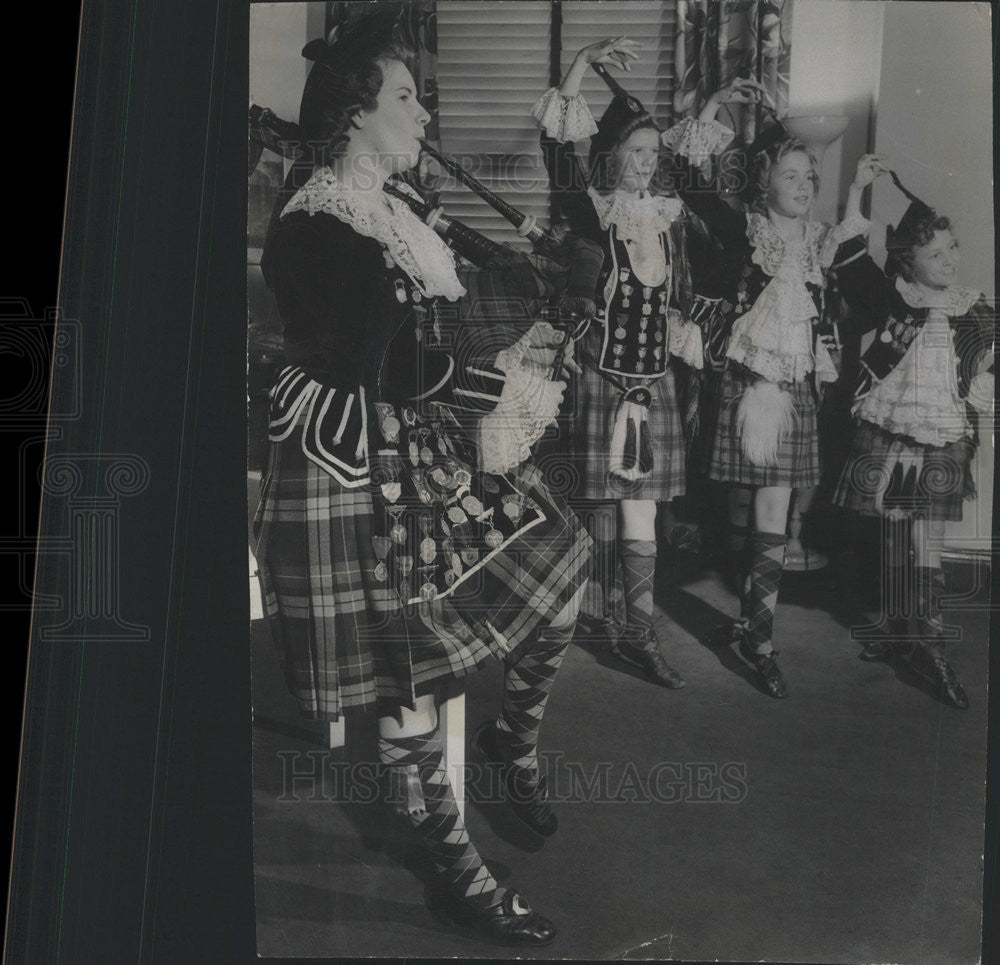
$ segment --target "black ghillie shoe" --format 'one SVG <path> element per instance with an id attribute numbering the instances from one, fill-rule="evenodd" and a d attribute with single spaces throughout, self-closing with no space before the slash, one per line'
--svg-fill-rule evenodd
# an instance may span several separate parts
<path id="1" fill-rule="evenodd" d="M 611 648 L 612 654 L 624 661 L 643 670 L 656 683 L 667 688 L 678 689 L 685 686 L 685 682 L 681 675 L 668 664 L 662 654 L 657 637 L 651 629 L 628 627 Z"/>
<path id="2" fill-rule="evenodd" d="M 480 907 L 446 889 L 431 890 L 428 905 L 433 915 L 440 920 L 463 929 L 467 929 L 495 944 L 509 946 L 544 946 L 550 944 L 557 935 L 555 926 L 547 919 L 533 910 L 525 899 L 515 891 L 508 889 L 499 903 L 486 908 Z"/>
<path id="3" fill-rule="evenodd" d="M 553 835 L 558 827 L 558 820 L 548 803 L 547 784 L 545 777 L 538 777 L 531 771 L 505 761 L 500 751 L 495 722 L 487 721 L 480 725 L 473 736 L 472 745 L 483 761 L 498 768 L 504 795 L 518 819 L 537 834 L 547 837 Z"/>
<path id="4" fill-rule="evenodd" d="M 963 687 L 943 653 L 939 648 L 930 643 L 918 642 L 913 648 L 906 658 L 907 663 L 914 672 L 938 688 L 945 701 L 958 709 L 968 709 L 969 701 Z"/>
<path id="5" fill-rule="evenodd" d="M 788 697 L 788 691 L 783 677 L 776 661 L 777 651 L 762 654 L 755 652 L 745 634 L 740 634 L 739 649 L 740 655 L 752 665 L 756 672 L 760 681 L 769 695 L 777 699 L 783 699 Z"/>

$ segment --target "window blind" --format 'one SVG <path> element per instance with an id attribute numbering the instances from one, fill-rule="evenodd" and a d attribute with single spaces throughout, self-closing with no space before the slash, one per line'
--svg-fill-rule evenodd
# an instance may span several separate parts
<path id="1" fill-rule="evenodd" d="M 519 0 L 515 2 L 464 2 L 460 0 L 437 0 L 439 119 L 442 151 L 465 163 L 466 169 L 513 206 L 536 217 L 541 225 L 548 226 L 548 180 L 540 154 L 537 126 L 529 111 L 535 100 L 546 89 L 549 71 L 550 7 L 548 0 Z M 449 179 L 442 188 L 441 199 L 447 213 L 496 240 L 509 242 L 524 250 L 529 247 L 506 221 L 468 188 Z"/>
<path id="2" fill-rule="evenodd" d="M 537 124 L 530 114 L 531 105 L 549 85 L 551 3 L 547 0 L 437 0 L 439 116 L 442 151 L 463 161 L 472 173 L 503 198 L 547 227 L 550 214 L 548 183 L 539 148 Z M 577 51 L 587 44 L 624 33 L 644 44 L 630 72 L 613 71 L 625 88 L 639 99 L 663 127 L 672 121 L 671 101 L 674 87 L 673 55 L 677 4 L 653 0 L 565 0 L 562 4 L 561 71 L 564 75 Z M 441 199 L 447 213 L 496 240 L 528 247 L 502 218 L 464 186 L 449 179 L 442 186 Z M 581 89 L 597 119 L 610 101 L 610 92 L 597 74 L 588 70 Z M 578 142 L 577 149 L 585 158 L 590 141 Z"/>

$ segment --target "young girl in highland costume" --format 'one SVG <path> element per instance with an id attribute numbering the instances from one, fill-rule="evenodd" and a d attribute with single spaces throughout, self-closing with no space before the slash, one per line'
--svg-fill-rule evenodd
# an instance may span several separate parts
<path id="1" fill-rule="evenodd" d="M 850 190 L 844 222 L 834 227 L 809 219 L 818 181 L 815 161 L 804 144 L 788 134 L 779 123 L 768 129 L 748 151 L 750 210 L 746 215 L 727 205 L 702 178 L 700 168 L 731 141 L 734 132 L 714 119 L 721 104 L 757 102 L 766 95 L 756 81 L 738 80 L 709 98 L 699 118 L 687 118 L 663 134 L 663 141 L 678 159 L 678 189 L 686 204 L 703 219 L 724 250 L 716 266 L 719 290 L 725 292 L 705 347 L 723 368 L 711 410 L 703 415 L 702 428 L 708 435 L 707 473 L 712 480 L 753 487 L 753 528 L 749 542 L 748 574 L 734 631 L 741 655 L 752 664 L 766 692 L 777 699 L 788 695 L 772 643 L 772 626 L 783 572 L 789 502 L 793 490 L 817 485 L 820 473 L 817 425 L 818 385 L 838 377 L 827 348 L 817 329 L 825 311 L 824 296 L 828 272 L 838 264 L 841 244 L 868 230 L 859 210 L 861 191 L 873 176 L 870 160 L 862 159 Z"/>

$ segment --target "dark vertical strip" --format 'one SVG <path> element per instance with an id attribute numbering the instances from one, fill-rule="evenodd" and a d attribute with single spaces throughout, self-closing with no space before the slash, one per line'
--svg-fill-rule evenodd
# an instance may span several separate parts
<path id="1" fill-rule="evenodd" d="M 562 19 L 561 0 L 552 0 L 550 7 L 550 38 L 549 61 L 549 87 L 557 86 L 561 83 Z M 554 190 L 549 188 L 549 224 L 554 225 L 559 218 L 559 209 Z"/>

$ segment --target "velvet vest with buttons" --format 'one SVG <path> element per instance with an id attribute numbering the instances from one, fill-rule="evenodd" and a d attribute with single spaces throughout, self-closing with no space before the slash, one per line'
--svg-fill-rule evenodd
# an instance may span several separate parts
<path id="1" fill-rule="evenodd" d="M 598 368 L 612 375 L 629 379 L 656 378 L 667 372 L 667 313 L 669 308 L 672 271 L 668 249 L 661 236 L 667 268 L 666 277 L 661 284 L 653 286 L 643 284 L 633 271 L 626 244 L 620 240 L 613 226 L 609 233 L 607 272 L 599 289 L 601 297 L 598 317 L 603 319 L 604 328 Z"/>

